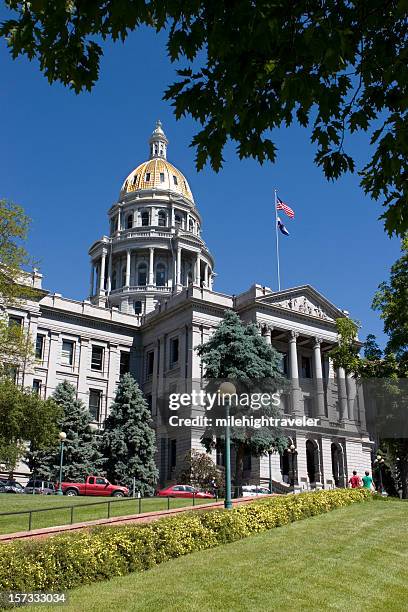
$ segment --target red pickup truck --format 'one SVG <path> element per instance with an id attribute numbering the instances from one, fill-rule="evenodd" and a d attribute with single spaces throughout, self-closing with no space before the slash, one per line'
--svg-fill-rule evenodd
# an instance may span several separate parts
<path id="1" fill-rule="evenodd" d="M 124 497 L 129 495 L 129 490 L 127 487 L 112 485 L 106 478 L 97 476 L 88 476 L 85 483 L 65 482 L 61 482 L 61 488 L 64 494 L 68 496 L 86 495 L 89 496 L 103 496 Z M 56 489 L 58 490 L 59 485 L 57 482 Z"/>

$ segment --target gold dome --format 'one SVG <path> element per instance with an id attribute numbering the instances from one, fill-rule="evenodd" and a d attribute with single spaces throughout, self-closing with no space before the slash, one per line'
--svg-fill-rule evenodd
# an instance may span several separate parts
<path id="1" fill-rule="evenodd" d="M 141 164 L 129 174 L 122 186 L 121 192 L 128 193 L 140 190 L 149 190 L 151 189 L 171 191 L 175 192 L 185 197 L 194 202 L 193 196 L 187 181 L 182 173 L 163 157 L 155 157 Z"/>

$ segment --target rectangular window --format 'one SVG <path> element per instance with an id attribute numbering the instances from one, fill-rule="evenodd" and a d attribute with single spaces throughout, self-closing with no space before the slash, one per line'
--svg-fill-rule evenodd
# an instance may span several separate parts
<path id="1" fill-rule="evenodd" d="M 37 334 L 36 338 L 35 353 L 35 358 L 38 360 L 42 360 L 44 351 L 45 336 L 41 334 Z"/>
<path id="2" fill-rule="evenodd" d="M 177 176 L 173 175 L 173 181 L 175 186 L 179 185 L 178 184 L 178 181 Z"/>
<path id="3" fill-rule="evenodd" d="M 74 353 L 74 343 L 73 341 L 63 340 L 62 345 L 61 363 L 65 365 L 69 365 L 71 366 L 73 365 Z"/>
<path id="4" fill-rule="evenodd" d="M 121 351 L 120 354 L 120 376 L 122 376 L 130 371 L 130 354 L 129 352 Z"/>
<path id="5" fill-rule="evenodd" d="M 160 173 L 160 181 L 162 184 L 165 180 L 165 178 L 164 173 Z"/>
<path id="6" fill-rule="evenodd" d="M 308 357 L 302 356 L 301 359 L 301 377 L 304 378 L 312 378 L 311 359 Z"/>
<path id="7" fill-rule="evenodd" d="M 154 351 L 149 351 L 146 356 L 146 374 L 148 377 L 153 375 L 154 367 Z"/>
<path id="8" fill-rule="evenodd" d="M 150 181 L 150 173 L 146 173 L 145 177 L 145 181 L 148 182 Z"/>
<path id="9" fill-rule="evenodd" d="M 304 412 L 306 417 L 313 417 L 313 402 L 312 398 L 308 397 L 305 397 L 304 400 Z"/>
<path id="10" fill-rule="evenodd" d="M 10 315 L 9 316 L 8 323 L 9 327 L 15 327 L 13 326 L 20 327 L 21 327 L 23 323 L 23 318 L 18 316 Z"/>
<path id="11" fill-rule="evenodd" d="M 89 411 L 93 420 L 99 422 L 100 420 L 101 403 L 102 395 L 102 391 L 94 389 L 89 389 Z"/>
<path id="12" fill-rule="evenodd" d="M 103 361 L 104 351 L 103 347 L 92 345 L 91 364 L 91 369 L 93 370 L 102 371 L 103 367 Z"/>
<path id="13" fill-rule="evenodd" d="M 178 338 L 174 338 L 170 340 L 170 366 L 172 366 L 179 362 L 179 340 Z"/>
<path id="14" fill-rule="evenodd" d="M 32 388 L 35 393 L 39 395 L 41 394 L 41 390 L 42 382 L 40 379 L 34 379 L 33 382 Z"/>

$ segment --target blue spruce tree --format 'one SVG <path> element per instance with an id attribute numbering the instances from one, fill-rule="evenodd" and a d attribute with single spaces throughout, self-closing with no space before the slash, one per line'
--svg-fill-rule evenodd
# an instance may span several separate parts
<path id="1" fill-rule="evenodd" d="M 108 478 L 114 483 L 118 483 L 132 488 L 134 478 L 136 490 L 143 496 L 148 496 L 154 494 L 158 473 L 155 462 L 156 442 L 149 408 L 137 383 L 130 373 L 126 373 L 119 383 L 114 403 L 112 404 L 110 414 L 106 420 L 102 443 L 103 452 L 107 459 L 106 468 Z"/>
<path id="2" fill-rule="evenodd" d="M 63 480 L 80 481 L 92 474 L 100 474 L 104 469 L 104 461 L 95 433 L 91 427 L 91 415 L 81 400 L 77 399 L 75 386 L 66 381 L 64 381 L 57 386 L 53 395 L 54 400 L 62 409 L 62 416 L 58 424 L 60 431 L 64 431 L 67 436 L 64 446 Z M 39 477 L 55 480 L 59 477 L 59 446 L 57 445 L 45 451 L 32 452 L 29 458 L 29 464 L 34 474 Z"/>

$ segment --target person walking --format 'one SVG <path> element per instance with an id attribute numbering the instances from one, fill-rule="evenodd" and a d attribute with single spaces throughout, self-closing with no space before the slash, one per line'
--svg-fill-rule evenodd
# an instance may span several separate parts
<path id="1" fill-rule="evenodd" d="M 349 480 L 349 484 L 351 488 L 357 488 L 361 487 L 361 479 L 356 470 L 354 470 L 353 473 L 352 477 Z"/>
<path id="2" fill-rule="evenodd" d="M 374 490 L 373 479 L 370 475 L 369 471 L 365 471 L 365 477 L 364 475 L 362 479 L 363 483 L 363 489 Z"/>

